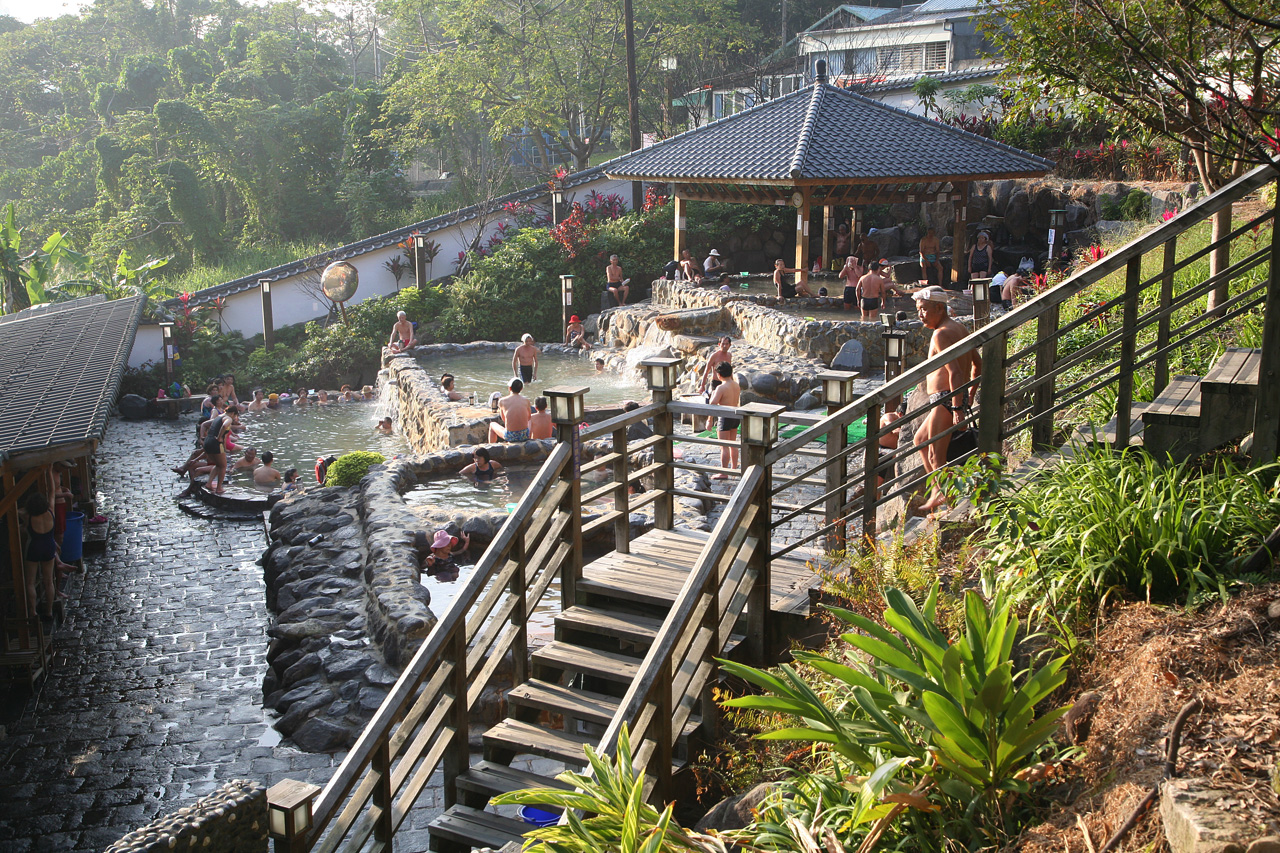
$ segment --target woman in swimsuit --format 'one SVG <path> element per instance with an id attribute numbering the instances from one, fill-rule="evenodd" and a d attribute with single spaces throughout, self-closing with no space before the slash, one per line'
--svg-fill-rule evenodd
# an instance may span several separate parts
<path id="1" fill-rule="evenodd" d="M 968 271 L 970 279 L 976 277 L 983 278 L 988 277 L 993 267 L 993 250 L 986 232 L 978 232 L 976 245 L 969 250 Z"/>
<path id="2" fill-rule="evenodd" d="M 460 471 L 461 476 L 473 477 L 477 483 L 490 482 L 503 467 L 500 463 L 492 461 L 488 450 L 482 447 L 476 449 L 473 454 L 474 462 Z"/>
<path id="3" fill-rule="evenodd" d="M 227 465 L 226 452 L 227 440 L 238 421 L 239 409 L 229 405 L 224 415 L 214 421 L 204 442 L 203 449 L 210 465 L 209 490 L 217 493 L 223 492 Z"/>
<path id="4" fill-rule="evenodd" d="M 56 547 L 54 537 L 54 514 L 45 495 L 35 491 L 27 500 L 25 510 L 28 539 L 25 554 L 25 578 L 29 615 L 34 619 L 37 615 L 37 574 L 42 578 L 44 590 L 44 615 L 46 619 L 53 619 L 53 603 L 57 596 L 54 580 L 54 567 L 56 555 Z"/>

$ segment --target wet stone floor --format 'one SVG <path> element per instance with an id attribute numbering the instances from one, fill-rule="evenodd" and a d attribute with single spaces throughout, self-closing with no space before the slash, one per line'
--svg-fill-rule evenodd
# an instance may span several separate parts
<path id="1" fill-rule="evenodd" d="M 341 758 L 282 747 L 261 706 L 268 618 L 261 569 L 255 563 L 266 545 L 263 525 L 200 520 L 184 514 L 173 500 L 179 481 L 168 469 L 185 454 L 195 422 L 186 416 L 180 421 L 112 422 L 98 454 L 100 510 L 112 519 L 112 530 L 106 552 L 86 555 L 85 574 L 71 577 L 65 620 L 54 633 L 54 662 L 49 676 L 31 693 L 13 690 L 2 703 L 7 737 L 0 741 L 0 852 L 100 850 L 142 824 L 187 805 L 233 778 L 259 779 L 268 785 L 287 777 L 324 784 Z"/>

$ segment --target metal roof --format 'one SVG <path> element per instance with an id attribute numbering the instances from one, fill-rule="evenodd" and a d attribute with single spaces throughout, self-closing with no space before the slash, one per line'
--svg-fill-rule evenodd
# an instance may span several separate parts
<path id="1" fill-rule="evenodd" d="M 1018 149 L 890 106 L 821 81 L 805 88 L 605 163 L 601 168 L 612 178 L 655 181 L 786 182 L 793 181 L 851 183 L 961 179 L 1041 175 L 1053 169 L 1053 162 Z"/>
<path id="2" fill-rule="evenodd" d="M 207 303 L 217 298 L 256 288 L 260 280 L 277 281 L 338 261 L 346 260 L 399 243 L 414 233 L 429 234 L 457 224 L 468 222 L 512 202 L 530 203 L 549 195 L 550 190 L 545 182 L 497 198 L 485 203 L 457 209 L 448 213 L 348 244 L 308 257 L 194 292 L 190 296 L 189 305 L 194 306 Z M 561 183 L 566 190 L 597 180 L 603 173 L 600 167 L 595 167 L 567 175 Z M 182 303 L 175 297 L 162 303 L 168 308 L 177 309 Z"/>
<path id="3" fill-rule="evenodd" d="M 113 301 L 87 300 L 13 318 L 0 326 L 0 458 L 102 437 L 131 349 L 144 302 L 141 295 Z"/>

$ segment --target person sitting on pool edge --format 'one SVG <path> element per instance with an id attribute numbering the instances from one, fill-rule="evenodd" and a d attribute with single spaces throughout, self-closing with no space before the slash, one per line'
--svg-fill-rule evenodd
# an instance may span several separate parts
<path id="1" fill-rule="evenodd" d="M 585 350 L 589 350 L 592 347 L 586 338 L 585 328 L 578 315 L 572 315 L 566 328 L 565 337 L 565 344 Z"/>
<path id="2" fill-rule="evenodd" d="M 503 466 L 498 462 L 492 461 L 489 451 L 483 447 L 477 447 L 473 452 L 473 462 L 462 469 L 459 473 L 463 476 L 472 479 L 477 483 L 491 482 Z"/>
<path id="3" fill-rule="evenodd" d="M 518 378 L 513 378 L 509 384 L 510 394 L 497 402 L 502 424 L 501 428 L 497 422 L 491 422 L 489 426 L 489 439 L 490 443 L 515 442 L 530 440 L 531 410 L 528 399 L 520 396 L 525 384 Z"/>

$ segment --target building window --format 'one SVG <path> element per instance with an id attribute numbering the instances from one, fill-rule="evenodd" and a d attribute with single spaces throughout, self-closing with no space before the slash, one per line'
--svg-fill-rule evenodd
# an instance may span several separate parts
<path id="1" fill-rule="evenodd" d="M 878 48 L 877 55 L 878 70 L 882 73 L 902 73 L 947 70 L 947 43 L 942 41 L 916 45 L 909 45 Z"/>
<path id="2" fill-rule="evenodd" d="M 714 95 L 713 104 L 713 119 L 721 119 L 725 114 L 724 94 L 718 93 Z"/>
<path id="3" fill-rule="evenodd" d="M 948 50 L 948 43 L 943 41 L 924 44 L 924 70 L 928 71 L 947 70 L 948 66 L 947 58 Z"/>

